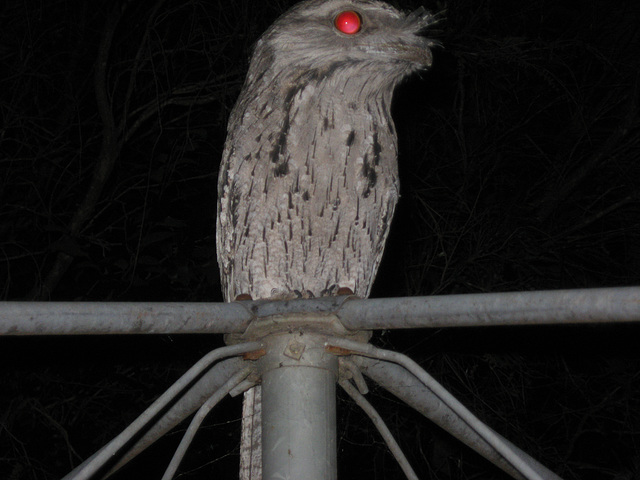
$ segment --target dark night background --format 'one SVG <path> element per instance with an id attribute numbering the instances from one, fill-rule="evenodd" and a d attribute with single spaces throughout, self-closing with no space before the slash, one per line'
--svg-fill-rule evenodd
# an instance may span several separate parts
<path id="1" fill-rule="evenodd" d="M 1 300 L 154 301 L 221 301 L 215 254 L 215 186 L 228 115 L 242 84 L 250 48 L 260 34 L 292 1 L 154 1 L 5 1 L 0 9 L 0 292 Z M 445 13 L 434 34 L 445 46 L 435 52 L 434 68 L 407 81 L 395 92 L 394 115 L 400 138 L 402 197 L 374 293 L 376 297 L 632 285 L 640 285 L 640 116 L 639 112 L 640 18 L 636 2 L 537 0 L 531 2 L 455 0 L 423 3 L 429 10 Z M 409 354 L 491 426 L 566 479 L 632 480 L 640 478 L 640 355 L 638 326 L 607 326 L 452 329 L 376 333 L 374 343 Z M 160 336 L 148 337 L 0 338 L 0 478 L 38 480 L 59 479 L 122 429 L 203 354 L 223 343 L 218 337 Z M 421 479 L 503 479 L 507 476 L 377 388 L 368 396 L 390 426 Z M 240 399 L 226 400 L 210 416 L 183 464 L 181 478 L 235 478 L 238 459 Z M 339 468 L 342 478 L 403 478 L 369 420 L 341 394 L 339 398 Z M 113 477 L 117 480 L 160 477 L 185 427 L 181 426 Z M 402 0 L 400 8 L 415 9 L 420 1 Z"/>

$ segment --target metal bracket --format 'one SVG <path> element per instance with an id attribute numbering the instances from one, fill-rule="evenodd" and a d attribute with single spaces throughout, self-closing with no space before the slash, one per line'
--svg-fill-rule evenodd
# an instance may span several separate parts
<path id="1" fill-rule="evenodd" d="M 260 339 L 276 334 L 312 333 L 329 336 L 335 336 L 359 342 L 366 343 L 371 338 L 372 332 L 367 330 L 352 331 L 347 329 L 335 314 L 301 313 L 294 313 L 290 314 L 277 314 L 259 318 L 252 320 L 243 334 L 225 334 L 225 342 L 229 345 Z M 293 358 L 298 354 L 293 353 Z"/>

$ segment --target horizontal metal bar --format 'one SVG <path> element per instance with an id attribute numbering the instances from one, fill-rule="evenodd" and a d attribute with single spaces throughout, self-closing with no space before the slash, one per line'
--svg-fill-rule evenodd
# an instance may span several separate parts
<path id="1" fill-rule="evenodd" d="M 613 288 L 468 294 L 425 297 L 406 297 L 387 299 L 369 299 L 364 309 L 354 302 L 347 302 L 340 308 L 338 315 L 344 325 L 351 329 L 379 329 L 441 327 L 462 327 L 550 324 L 573 324 L 631 322 L 640 322 L 640 287 L 619 287 Z"/>
<path id="2" fill-rule="evenodd" d="M 76 335 L 99 334 L 167 334 L 243 332 L 253 316 L 239 303 L 169 303 L 121 302 L 0 302 L 0 335 Z"/>
<path id="3" fill-rule="evenodd" d="M 239 333 L 244 331 L 252 319 L 296 313 L 336 314 L 347 329 L 355 330 L 442 327 L 604 323 L 611 322 L 640 322 L 640 287 L 618 287 L 612 288 L 497 293 L 373 299 L 359 299 L 351 297 L 332 297 L 283 301 L 251 301 L 220 303 L 18 302 L 0 302 L 0 335 L 145 334 L 220 333 Z"/>

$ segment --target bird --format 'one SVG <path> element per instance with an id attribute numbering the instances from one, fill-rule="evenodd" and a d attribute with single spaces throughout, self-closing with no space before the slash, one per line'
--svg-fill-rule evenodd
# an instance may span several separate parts
<path id="1" fill-rule="evenodd" d="M 392 94 L 396 86 L 409 75 L 432 66 L 432 47 L 437 43 L 423 35 L 426 29 L 435 22 L 433 15 L 421 8 L 406 14 L 379 0 L 307 0 L 293 6 L 273 23 L 255 44 L 244 84 L 230 116 L 218 180 L 217 251 L 224 301 L 307 298 L 346 294 L 368 298 L 384 249 L 399 194 L 397 137 L 391 113 Z M 254 389 L 253 397 L 244 403 L 258 410 L 260 393 Z"/>

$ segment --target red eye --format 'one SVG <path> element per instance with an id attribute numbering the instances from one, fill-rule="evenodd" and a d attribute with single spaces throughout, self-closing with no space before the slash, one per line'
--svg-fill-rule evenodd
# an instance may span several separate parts
<path id="1" fill-rule="evenodd" d="M 358 13 L 354 11 L 344 11 L 337 15 L 335 19 L 335 27 L 341 32 L 346 34 L 351 35 L 355 34 L 359 32 L 361 27 L 361 19 Z"/>

